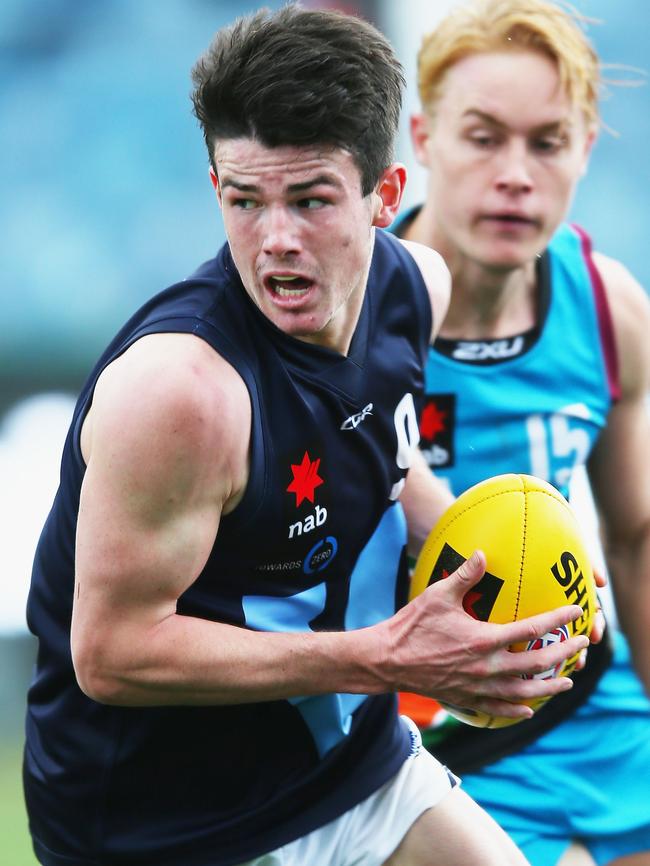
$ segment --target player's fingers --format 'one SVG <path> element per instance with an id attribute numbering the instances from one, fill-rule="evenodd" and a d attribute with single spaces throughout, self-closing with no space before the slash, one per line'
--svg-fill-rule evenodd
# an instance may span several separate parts
<path id="1" fill-rule="evenodd" d="M 475 550 L 469 558 L 458 567 L 442 584 L 446 590 L 451 592 L 461 602 L 468 590 L 474 586 L 481 578 L 485 572 L 486 566 L 486 561 L 485 554 L 480 550 Z"/>
<path id="2" fill-rule="evenodd" d="M 578 671 L 582 670 L 586 664 L 588 651 L 589 650 L 585 649 L 580 652 L 578 659 L 576 663 L 575 670 Z"/>
<path id="3" fill-rule="evenodd" d="M 606 620 L 600 604 L 600 600 L 598 600 L 593 623 L 589 637 L 592 644 L 598 643 L 602 640 L 605 630 L 606 624 Z"/>
<path id="4" fill-rule="evenodd" d="M 451 711 L 459 712 L 467 716 L 479 715 L 481 713 L 491 716 L 496 716 L 514 719 L 527 719 L 533 716 L 533 711 L 529 706 L 510 701 L 484 697 L 473 700 L 473 706 L 470 707 L 446 701 L 447 702 L 440 701 L 442 707 Z"/>
<path id="5" fill-rule="evenodd" d="M 485 682 L 485 698 L 491 699 L 506 700 L 512 703 L 526 703 L 543 698 L 549 698 L 572 688 L 573 682 L 569 677 L 557 677 L 550 679 L 543 679 L 516 677 L 511 676 L 494 678 Z"/>
<path id="6" fill-rule="evenodd" d="M 555 673 L 566 660 L 576 658 L 588 644 L 588 637 L 580 635 L 563 641 L 555 641 L 540 649 L 533 649 L 520 652 L 503 652 L 497 657 L 495 668 L 500 672 L 519 675 L 521 677 L 545 677 L 549 680 L 554 677 Z"/>
<path id="7" fill-rule="evenodd" d="M 601 573 L 598 569 L 594 568 L 593 573 L 596 586 L 600 588 L 607 586 L 608 580 L 605 574 Z"/>
<path id="8" fill-rule="evenodd" d="M 521 719 L 530 719 L 534 714 L 533 709 L 526 704 L 513 700 L 485 697 L 473 701 L 473 707 L 460 706 L 455 704 L 445 703 L 441 702 L 441 705 L 446 708 L 459 710 L 467 715 L 472 715 L 475 713 L 483 713 L 490 716 L 510 718 L 514 720 Z"/>
<path id="9" fill-rule="evenodd" d="M 561 677 L 549 680 L 533 679 L 523 679 L 517 676 L 499 676 L 485 678 L 479 690 L 468 697 L 467 702 L 460 701 L 456 704 L 440 701 L 443 706 L 461 709 L 466 713 L 473 714 L 476 710 L 492 715 L 510 718 L 529 718 L 533 713 L 527 703 L 544 698 L 550 698 L 564 691 L 570 690 L 574 684 L 568 677 Z"/>
<path id="10" fill-rule="evenodd" d="M 499 626 L 500 632 L 500 642 L 502 646 L 520 643 L 527 643 L 543 636 L 582 617 L 583 613 L 582 608 L 577 605 L 565 605 L 560 608 Z"/>

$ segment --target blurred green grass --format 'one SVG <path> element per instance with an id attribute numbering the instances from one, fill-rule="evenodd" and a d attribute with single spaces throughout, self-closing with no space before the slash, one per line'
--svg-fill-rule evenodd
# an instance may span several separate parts
<path id="1" fill-rule="evenodd" d="M 22 788 L 21 770 L 22 756 L 22 743 L 18 740 L 3 740 L 0 746 L 0 842 L 1 862 L 7 866 L 39 866 L 34 856 L 29 835 Z"/>

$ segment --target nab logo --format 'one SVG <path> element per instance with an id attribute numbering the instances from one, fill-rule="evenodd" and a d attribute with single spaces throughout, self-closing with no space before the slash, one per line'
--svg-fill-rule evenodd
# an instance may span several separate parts
<path id="1" fill-rule="evenodd" d="M 431 448 L 421 449 L 427 463 L 431 468 L 448 466 L 450 461 L 450 456 L 448 450 L 444 449 L 434 443 Z"/>
<path id="2" fill-rule="evenodd" d="M 373 403 L 369 403 L 362 411 L 351 416 L 342 423 L 340 429 L 343 430 L 351 430 L 356 429 L 359 425 L 368 415 L 372 415 Z"/>
<path id="3" fill-rule="evenodd" d="M 300 464 L 291 464 L 291 470 L 294 477 L 286 489 L 286 493 L 292 493 L 296 496 L 295 505 L 298 509 L 305 500 L 314 504 L 315 500 L 315 492 L 317 488 L 324 484 L 324 480 L 319 474 L 320 458 L 312 459 L 306 450 Z M 300 536 L 304 533 L 308 533 L 321 526 L 326 522 L 328 513 L 326 508 L 316 504 L 314 512 L 309 514 L 303 519 L 299 519 L 290 524 L 288 534 L 289 539 Z"/>
<path id="4" fill-rule="evenodd" d="M 315 512 L 307 516 L 303 521 L 299 520 L 290 525 L 288 538 L 291 539 L 295 536 L 299 536 L 305 533 L 311 532 L 314 529 L 323 525 L 327 519 L 327 508 L 316 505 Z"/>
<path id="5" fill-rule="evenodd" d="M 456 407 L 456 394 L 428 394 L 419 420 L 420 442 L 420 447 L 430 467 L 441 468 L 453 466 L 455 461 L 454 444 L 454 438 Z"/>
<path id="6" fill-rule="evenodd" d="M 314 504 L 315 489 L 324 483 L 323 479 L 318 475 L 320 463 L 320 458 L 311 460 L 306 450 L 300 464 L 291 464 L 293 479 L 287 488 L 285 492 L 293 492 L 296 497 L 296 507 L 300 506 L 305 498 Z"/>
<path id="7" fill-rule="evenodd" d="M 478 584 L 468 591 L 463 600 L 463 607 L 466 612 L 475 619 L 487 622 L 503 585 L 504 581 L 486 571 Z M 466 559 L 449 545 L 445 543 L 432 570 L 428 585 L 450 576 Z"/>

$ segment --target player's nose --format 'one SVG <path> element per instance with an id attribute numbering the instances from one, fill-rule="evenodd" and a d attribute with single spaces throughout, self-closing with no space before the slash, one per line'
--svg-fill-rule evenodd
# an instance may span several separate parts
<path id="1" fill-rule="evenodd" d="M 525 142 L 513 140 L 501 153 L 495 177 L 495 185 L 500 191 L 520 193 L 532 191 L 534 184 L 529 152 Z"/>
<path id="2" fill-rule="evenodd" d="M 264 217 L 264 228 L 263 249 L 266 254 L 270 256 L 282 257 L 300 252 L 301 246 L 298 227 L 289 209 L 283 206 L 269 207 Z"/>

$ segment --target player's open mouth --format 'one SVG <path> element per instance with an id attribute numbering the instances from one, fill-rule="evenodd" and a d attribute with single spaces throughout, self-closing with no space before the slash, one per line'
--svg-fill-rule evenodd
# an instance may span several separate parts
<path id="1" fill-rule="evenodd" d="M 489 214 L 484 217 L 485 220 L 506 226 L 536 226 L 537 224 L 536 220 L 523 215 L 513 214 L 500 214 Z"/>
<path id="2" fill-rule="evenodd" d="M 283 298 L 299 298 L 307 294 L 313 283 L 309 280 L 303 277 L 290 275 L 274 275 L 266 278 L 265 282 L 268 288 L 275 294 Z"/>

